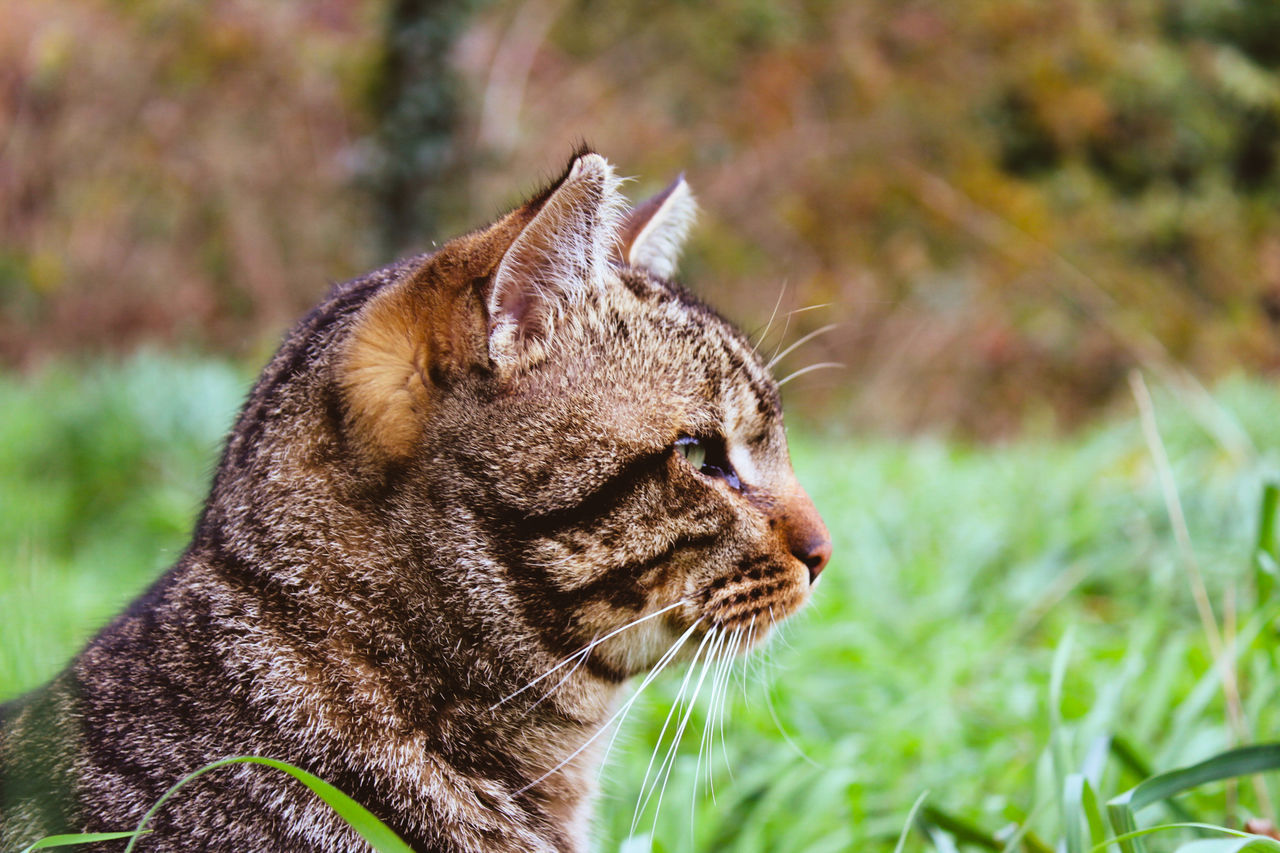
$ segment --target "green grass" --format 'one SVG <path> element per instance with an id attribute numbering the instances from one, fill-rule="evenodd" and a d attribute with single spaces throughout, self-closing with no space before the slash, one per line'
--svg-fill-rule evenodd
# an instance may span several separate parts
<path id="1" fill-rule="evenodd" d="M 1112 423 L 1068 440 L 1028 440 L 990 449 L 938 441 L 834 438 L 813 430 L 792 437 L 796 467 L 832 529 L 836 552 L 811 605 L 759 654 L 737 664 L 727 695 L 726 744 L 732 778 L 716 745 L 715 801 L 694 781 L 708 689 L 693 712 L 655 823 L 651 803 L 635 832 L 654 832 L 655 850 L 893 850 L 916 798 L 930 792 L 903 850 L 943 850 L 969 833 L 1002 843 L 1020 826 L 1050 849 L 1061 836 L 1067 775 L 1085 770 L 1092 790 L 1105 800 L 1143 780 L 1098 739 L 1115 736 L 1157 772 L 1204 760 L 1233 745 L 1223 697 L 1161 490 L 1160 478 L 1136 416 L 1119 415 Z M 245 389 L 246 375 L 222 364 L 146 355 L 112 368 L 55 369 L 27 380 L 0 377 L 0 647 L 0 699 L 29 688 L 50 677 L 95 630 L 177 556 L 198 510 L 220 440 Z M 1251 439 L 1253 449 L 1222 448 L 1179 397 L 1156 392 L 1156 415 L 1199 565 L 1220 623 L 1233 596 L 1241 634 L 1251 641 L 1239 654 L 1244 719 L 1255 740 L 1274 739 L 1280 719 L 1274 620 L 1253 602 L 1254 550 L 1265 478 L 1280 469 L 1280 393 L 1260 383 L 1236 381 L 1215 391 L 1219 413 Z M 597 836 L 600 850 L 647 849 L 641 837 L 627 842 L 642 779 L 683 672 L 655 682 L 633 709 L 604 771 Z M 1260 812 L 1252 783 L 1205 785 L 1179 800 L 1193 818 L 1219 824 Z M 1174 850 L 1175 836 L 1156 835 L 1147 849 Z M 1153 805 L 1139 821 L 1171 817 Z"/>

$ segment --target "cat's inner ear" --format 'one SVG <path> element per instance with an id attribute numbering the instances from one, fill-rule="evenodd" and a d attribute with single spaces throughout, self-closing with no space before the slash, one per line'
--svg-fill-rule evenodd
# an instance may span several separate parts
<path id="1" fill-rule="evenodd" d="M 639 205 L 630 213 L 620 233 L 619 246 L 621 259 L 631 266 L 645 269 L 663 278 L 670 278 L 675 272 L 679 255 L 682 250 L 689 231 L 696 219 L 697 205 L 682 174 L 664 190 Z"/>
<path id="2" fill-rule="evenodd" d="M 548 344 L 561 317 L 590 291 L 603 289 L 610 253 L 616 244 L 626 202 L 616 188 L 620 182 L 609 163 L 598 154 L 586 153 L 577 156 L 564 176 L 546 193 L 526 206 L 535 213 L 504 253 L 495 271 L 487 300 L 491 355 L 497 363 L 520 358 Z"/>

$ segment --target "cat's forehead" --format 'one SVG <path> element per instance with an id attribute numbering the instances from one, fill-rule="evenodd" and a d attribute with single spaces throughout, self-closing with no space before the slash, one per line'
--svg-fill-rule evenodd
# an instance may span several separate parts
<path id="1" fill-rule="evenodd" d="M 666 391 L 669 405 L 679 407 L 688 422 L 682 425 L 685 430 L 717 431 L 763 450 L 776 441 L 781 430 L 781 405 L 777 387 L 766 364 L 747 337 L 731 323 L 680 285 L 623 269 L 611 293 L 602 330 L 613 340 L 613 351 L 627 349 L 634 358 L 620 357 L 616 367 L 630 378 L 633 392 L 645 391 L 653 383 L 668 386 L 655 389 L 659 396 Z"/>

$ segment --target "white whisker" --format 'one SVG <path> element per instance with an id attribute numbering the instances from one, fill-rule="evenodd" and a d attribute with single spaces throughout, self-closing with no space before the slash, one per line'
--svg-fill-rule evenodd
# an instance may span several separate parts
<path id="1" fill-rule="evenodd" d="M 592 643 L 585 648 L 579 655 L 577 662 L 554 686 L 548 689 L 531 705 L 520 714 L 520 719 L 528 715 L 544 701 L 563 686 L 589 658 L 590 653 L 597 643 L 597 640 L 593 639 Z"/>
<path id="2" fill-rule="evenodd" d="M 788 312 L 785 316 L 782 330 L 779 336 L 778 344 L 775 347 L 773 352 L 770 357 L 768 363 L 773 363 L 778 356 L 778 353 L 782 348 L 786 338 L 786 334 L 789 329 L 792 313 Z"/>
<path id="3" fill-rule="evenodd" d="M 675 655 L 696 628 L 701 620 L 699 619 L 693 623 L 660 660 L 653 670 L 646 676 L 637 690 L 618 711 L 589 738 L 568 756 L 544 774 L 515 791 L 514 795 L 518 795 L 538 784 L 563 767 L 575 758 L 592 743 L 617 720 L 625 714 L 638 698 L 645 687 L 656 678 Z"/>
<path id="4" fill-rule="evenodd" d="M 677 756 L 679 746 L 706 677 L 707 671 L 705 665 L 686 707 L 679 726 L 676 731 L 670 748 L 668 752 L 668 760 L 664 761 L 666 769 L 663 775 L 663 781 L 655 807 L 654 818 L 651 834 L 656 832 L 656 826 L 667 784 L 670 778 Z M 713 627 L 712 632 L 718 632 Z"/>
<path id="5" fill-rule="evenodd" d="M 728 672 L 736 652 L 739 629 L 734 629 L 728 636 L 725 643 L 713 677 L 707 724 L 707 731 L 704 731 L 704 738 L 707 742 L 707 787 L 713 802 L 717 804 L 714 782 L 714 749 L 717 724 L 717 714 L 720 714 L 718 727 L 723 733 L 723 697 L 726 691 Z"/>
<path id="6" fill-rule="evenodd" d="M 835 303 L 819 303 L 798 308 L 792 309 L 786 313 L 788 317 L 797 314 L 820 309 L 830 307 Z"/>
<path id="7" fill-rule="evenodd" d="M 768 709 L 777 729 L 787 743 L 801 758 L 814 767 L 826 769 L 824 765 L 810 757 L 793 739 L 787 731 L 783 728 L 772 701 L 771 691 L 767 682 L 761 681 Z"/>
<path id="8" fill-rule="evenodd" d="M 793 379 L 812 371 L 828 368 L 845 368 L 846 364 L 833 362 L 817 363 L 795 371 L 776 383 L 776 387 L 780 387 Z"/>
<path id="9" fill-rule="evenodd" d="M 741 675 L 740 684 L 744 705 L 748 704 L 746 688 L 747 680 L 750 674 L 749 671 L 752 656 L 748 656 L 747 661 L 742 668 Z M 753 614 L 751 621 L 748 627 L 748 634 L 747 646 L 750 650 L 753 646 L 755 635 L 755 627 L 756 615 Z"/>
<path id="10" fill-rule="evenodd" d="M 691 801 L 691 831 L 693 830 L 696 811 L 698 781 L 701 770 L 703 752 L 707 745 L 714 707 L 715 692 L 720 661 L 718 659 L 727 638 L 727 632 L 721 630 L 715 644 L 708 654 L 703 666 L 705 670 L 710 670 L 712 674 L 711 690 L 707 713 L 705 717 L 702 737 L 699 746 L 693 781 L 693 785 Z M 711 754 L 708 750 L 708 769 L 711 763 Z"/>
<path id="11" fill-rule="evenodd" d="M 660 659 L 653 670 L 643 680 L 634 693 L 620 710 L 624 720 L 626 711 L 632 706 L 646 686 L 652 682 L 678 652 L 701 620 L 700 618 L 692 625 Z M 622 720 L 619 720 L 611 737 L 599 766 L 598 775 L 602 773 L 608 757 L 621 729 Z M 615 713 L 615 717 L 606 723 L 606 727 L 619 717 Z"/>
<path id="12" fill-rule="evenodd" d="M 681 702 L 697 663 L 703 651 L 716 634 L 716 630 L 713 626 L 708 632 L 696 651 L 661 729 L 643 779 L 631 828 L 633 835 L 640 816 L 652 795 L 653 788 L 650 788 L 647 797 L 645 794 L 653 764 L 664 740 L 665 734 Z M 666 763 L 665 756 L 663 763 L 659 765 L 658 776 Z M 653 787 L 657 787 L 657 776 L 655 776 Z M 673 735 L 673 747 L 675 742 Z"/>
<path id="13" fill-rule="evenodd" d="M 581 656 L 587 655 L 591 649 L 627 629 L 656 617 L 686 603 L 688 599 L 681 599 L 653 613 L 644 616 L 624 625 L 593 641 L 541 675 L 531 681 L 523 687 L 504 697 L 487 710 L 492 711 L 524 692 Z"/>
<path id="14" fill-rule="evenodd" d="M 731 649 L 727 659 L 726 671 L 722 681 L 718 724 L 724 761 L 731 780 L 734 776 L 727 751 L 727 743 L 724 731 L 724 722 L 726 714 L 727 699 L 730 688 L 734 666 L 738 659 L 738 641 L 742 636 L 743 628 L 736 628 L 731 641 Z"/>
<path id="15" fill-rule="evenodd" d="M 793 351 L 811 340 L 836 328 L 841 324 L 837 323 L 832 323 L 821 327 L 818 329 L 803 336 L 779 353 L 766 364 L 766 368 L 770 370 L 780 361 Z"/>
<path id="16" fill-rule="evenodd" d="M 753 344 L 753 348 L 757 348 L 763 343 L 769 331 L 776 316 L 787 287 L 787 282 L 784 280 L 781 285 L 779 293 L 772 312 L 764 330 Z"/>
<path id="17" fill-rule="evenodd" d="M 825 766 L 812 758 L 799 746 L 784 728 L 776 711 L 772 698 L 772 684 L 774 680 L 773 673 L 766 673 L 766 677 L 761 679 L 761 683 L 769 712 L 777 729 L 789 746 L 805 761 L 815 767 L 825 769 Z M 770 607 L 769 612 L 770 622 L 776 628 L 780 627 Z M 775 635 L 780 635 L 780 631 L 775 631 Z"/>

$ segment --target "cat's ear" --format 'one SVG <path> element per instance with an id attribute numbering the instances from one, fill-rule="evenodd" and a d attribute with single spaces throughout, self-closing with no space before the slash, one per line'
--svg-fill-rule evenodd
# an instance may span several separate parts
<path id="1" fill-rule="evenodd" d="M 424 416 L 451 383 L 473 369 L 529 364 L 540 356 L 569 306 L 593 289 L 602 288 L 626 201 L 617 191 L 618 179 L 602 156 L 585 152 L 577 156 L 561 178 L 544 192 L 483 230 L 453 240 L 374 294 L 354 318 L 337 367 L 351 437 L 381 457 L 402 458 L 410 454 L 420 435 Z"/>
<path id="2" fill-rule="evenodd" d="M 493 274 L 486 302 L 489 321 L 490 355 L 498 363 L 520 360 L 547 345 L 565 311 L 591 291 L 603 289 L 611 252 L 617 240 L 626 201 L 617 190 L 619 181 L 609 163 L 598 154 L 587 152 L 577 155 L 561 179 L 515 214 L 528 220 L 503 254 Z"/>
<path id="3" fill-rule="evenodd" d="M 682 174 L 663 191 L 638 205 L 629 215 L 620 233 L 619 246 L 621 259 L 631 266 L 645 269 L 661 277 L 668 278 L 674 274 L 678 258 L 697 213 L 697 205 Z"/>

